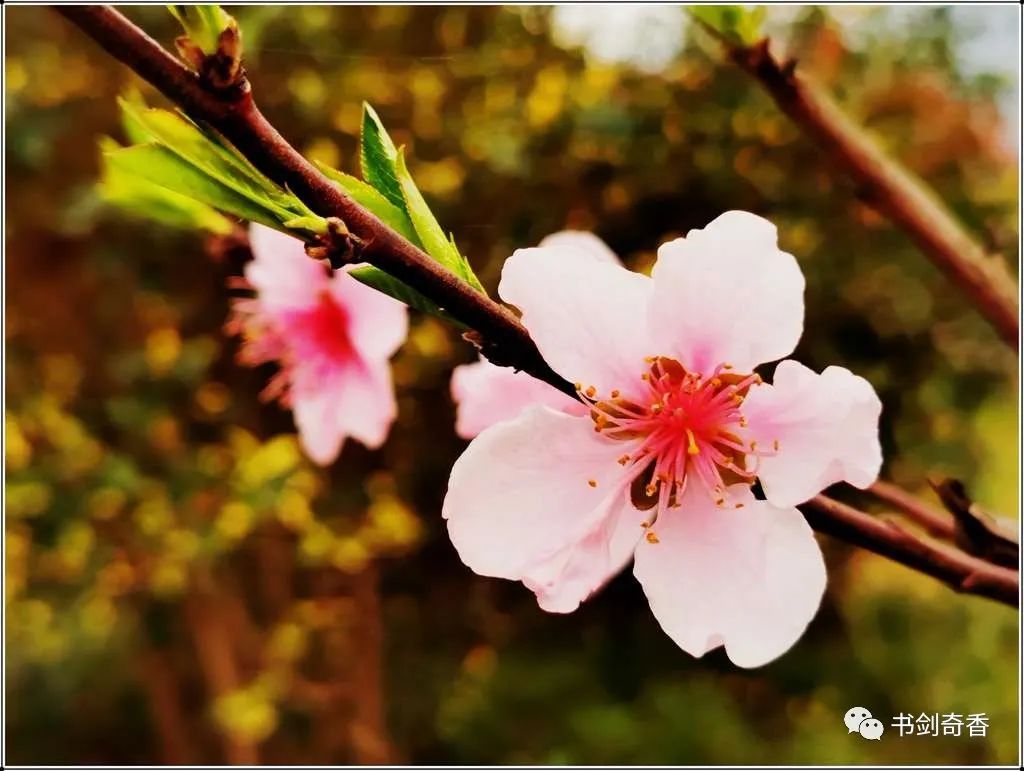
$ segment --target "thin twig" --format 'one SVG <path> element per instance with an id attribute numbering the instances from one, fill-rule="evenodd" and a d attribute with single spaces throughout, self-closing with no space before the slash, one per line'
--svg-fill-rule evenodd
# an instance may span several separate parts
<path id="1" fill-rule="evenodd" d="M 1019 575 L 1016 571 L 995 565 L 954 549 L 920 539 L 894 522 L 878 519 L 847 505 L 819 494 L 801 507 L 805 517 L 814 529 L 884 556 L 937 579 L 959 592 L 987 597 L 1014 607 L 1019 605 Z"/>
<path id="2" fill-rule="evenodd" d="M 352 200 L 299 153 L 278 132 L 259 111 L 246 80 L 230 93 L 209 91 L 196 76 L 143 31 L 115 9 L 105 6 L 54 6 L 55 10 L 73 22 L 111 54 L 153 85 L 197 122 L 208 125 L 226 137 L 252 164 L 274 182 L 292 191 L 311 209 L 324 217 L 337 216 L 363 243 L 359 257 L 418 290 L 479 333 L 482 351 L 496 364 L 518 368 L 574 397 L 575 389 L 546 364 L 526 330 L 510 310 L 473 289 Z"/>
<path id="3" fill-rule="evenodd" d="M 930 534 L 936 537 L 951 541 L 955 540 L 955 527 L 951 518 L 940 513 L 909 492 L 890 482 L 879 480 L 867 490 L 881 500 L 894 506 L 909 518 L 921 526 Z"/>
<path id="4" fill-rule="evenodd" d="M 366 243 L 361 256 L 421 292 L 481 334 L 486 352 L 497 363 L 521 369 L 575 397 L 575 389 L 546 365 L 528 333 L 508 309 L 472 290 L 347 197 L 283 139 L 256 108 L 248 82 L 244 83 L 240 95 L 231 97 L 206 91 L 197 78 L 127 18 L 107 6 L 59 6 L 54 9 L 72 21 L 105 49 L 161 91 L 196 120 L 208 124 L 224 135 L 260 170 L 277 183 L 289 188 L 312 209 L 324 216 L 340 216 L 351 231 Z M 961 591 L 986 596 L 1016 607 L 1018 590 L 1017 574 L 959 553 L 947 551 L 920 541 L 905 531 L 828 498 L 819 496 L 804 506 L 804 514 L 814 529 L 867 549 L 939 579 Z"/>
<path id="5" fill-rule="evenodd" d="M 906 232 L 922 252 L 962 289 L 1008 345 L 1017 350 L 1019 328 L 1016 283 L 1002 257 L 989 253 L 969 235 L 951 212 L 934 194 L 890 157 L 840 110 L 828 95 L 795 70 L 795 61 L 778 61 L 770 52 L 768 39 L 750 46 L 737 44 L 716 33 L 732 61 L 760 83 L 780 108 L 834 161 L 856 182 L 868 202 Z"/>

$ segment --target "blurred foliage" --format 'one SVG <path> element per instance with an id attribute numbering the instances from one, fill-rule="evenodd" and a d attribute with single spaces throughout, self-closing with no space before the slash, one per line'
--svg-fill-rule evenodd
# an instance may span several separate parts
<path id="1" fill-rule="evenodd" d="M 572 616 L 545 615 L 522 587 L 472 576 L 447 542 L 439 512 L 448 470 L 459 451 L 447 389 L 450 367 L 474 355 L 451 326 L 420 316 L 394 365 L 401 413 L 386 447 L 373 454 L 352 443 L 331 469 L 315 469 L 299 455 L 289 415 L 257 397 L 273 370 L 239 368 L 220 329 L 227 312 L 226 278 L 242 269 L 233 241 L 136 219 L 102 202 L 97 137 L 122 135 L 115 97 L 133 87 L 156 105 L 159 98 L 67 24 L 40 7 L 7 12 L 7 266 L 6 559 L 8 760 L 18 763 L 286 762 L 829 763 L 1011 763 L 1017 751 L 1017 617 L 1006 608 L 956 594 L 908 570 L 825 539 L 831 587 L 807 634 L 791 653 L 760 671 L 735 670 L 720 652 L 692 661 L 661 634 L 632 578 L 623 576 Z M 887 476 L 920 491 L 929 472 L 959 476 L 987 508 L 1015 513 L 1018 469 L 1015 359 L 944 278 L 832 171 L 755 86 L 722 62 L 711 40 L 695 31 L 670 66 L 656 74 L 608 63 L 553 43 L 547 7 L 232 7 L 244 34 L 248 68 L 267 116 L 311 158 L 356 175 L 363 99 L 375 104 L 436 214 L 491 289 L 510 251 L 566 226 L 594 230 L 636 269 L 648 268 L 659 243 L 734 207 L 769 215 L 807 274 L 807 333 L 796 355 L 813 367 L 839 362 L 868 377 L 883 397 Z M 802 9 L 788 27 L 793 53 L 890 151 L 929 182 L 974 231 L 1016 264 L 1016 164 L 1000 133 L 992 78 L 958 74 L 950 50 L 958 31 L 942 8 L 902 33 L 877 8 L 862 46 L 850 47 L 825 10 Z M 864 705 L 886 721 L 898 712 L 988 712 L 988 739 L 885 737 L 874 743 L 846 733 L 841 716 L 851 705 Z M 163 8 L 133 8 L 130 13 L 168 46 L 178 30 Z"/>

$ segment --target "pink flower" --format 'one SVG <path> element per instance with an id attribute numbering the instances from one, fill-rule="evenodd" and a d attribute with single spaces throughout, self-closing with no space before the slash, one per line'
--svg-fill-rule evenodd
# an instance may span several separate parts
<path id="1" fill-rule="evenodd" d="M 306 455 L 321 465 L 332 463 L 349 435 L 372 449 L 383 444 L 397 411 L 388 361 L 407 336 L 407 313 L 404 305 L 358 282 L 342 269 L 330 275 L 324 265 L 306 256 L 302 242 L 256 223 L 249 228 L 253 260 L 246 265 L 244 286 L 256 290 L 256 298 L 234 299 L 228 331 L 245 337 L 238 359 L 251 366 L 274 360 L 282 366 L 263 394 L 291 408 Z"/>
<path id="2" fill-rule="evenodd" d="M 525 373 L 506 367 L 495 366 L 483 358 L 476 362 L 455 367 L 451 381 L 451 393 L 456 405 L 456 434 L 469 440 L 491 425 L 515 417 L 528 406 L 542 404 L 573 414 L 585 414 L 587 410 L 583 404 Z M 547 236 L 540 243 L 540 247 L 558 247 L 549 251 L 554 255 L 570 252 L 582 254 L 598 261 L 620 265 L 619 259 L 599 237 L 587 232 L 566 230 Z"/>
<path id="3" fill-rule="evenodd" d="M 450 536 L 463 561 L 479 574 L 524 582 L 546 611 L 570 612 L 632 560 L 657 621 L 679 646 L 696 657 L 720 645 L 739 666 L 759 666 L 781 655 L 798 639 L 818 608 L 826 580 L 823 558 L 809 527 L 795 506 L 840 479 L 864 488 L 875 480 L 882 460 L 877 427 L 881 404 L 868 382 L 837 366 L 817 374 L 791 359 L 777 365 L 774 385 L 764 384 L 753 368 L 791 354 L 802 332 L 804 279 L 794 257 L 778 249 L 775 226 L 752 214 L 734 211 L 661 247 L 651 278 L 558 246 L 519 250 L 506 262 L 499 291 L 503 299 L 515 305 L 548 363 L 576 386 L 589 411 L 578 416 L 537 404 L 480 432 L 454 466 L 444 507 Z M 757 500 L 750 488 L 758 478 L 768 500 Z"/>

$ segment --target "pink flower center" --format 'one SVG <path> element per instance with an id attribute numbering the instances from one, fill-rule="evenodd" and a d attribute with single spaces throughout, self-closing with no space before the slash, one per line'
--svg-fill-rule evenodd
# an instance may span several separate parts
<path id="1" fill-rule="evenodd" d="M 774 454 L 777 444 L 767 452 L 750 439 L 741 408 L 749 388 L 762 382 L 760 376 L 734 374 L 728 364 L 721 364 L 709 378 L 688 371 L 675 359 L 658 357 L 650 359 L 650 370 L 641 376 L 645 387 L 637 394 L 627 398 L 612 390 L 609 399 L 599 400 L 594 388 L 581 389 L 581 395 L 590 406 L 595 430 L 610 438 L 630 443 L 631 449 L 619 459 L 619 463 L 637 471 L 632 480 L 631 497 L 637 508 L 645 510 L 657 507 L 658 512 L 677 504 L 691 479 L 696 478 L 721 507 L 726 502 L 728 486 L 737 482 L 752 483 L 756 476 L 756 462 L 759 457 Z M 746 466 L 751 457 L 755 462 L 753 469 Z"/>
<path id="2" fill-rule="evenodd" d="M 286 319 L 287 328 L 286 337 L 291 347 L 291 356 L 293 361 L 309 363 L 315 362 L 322 366 L 335 366 L 354 358 L 355 352 L 349 333 L 349 314 L 326 289 L 319 296 L 315 305 L 289 314 Z"/>

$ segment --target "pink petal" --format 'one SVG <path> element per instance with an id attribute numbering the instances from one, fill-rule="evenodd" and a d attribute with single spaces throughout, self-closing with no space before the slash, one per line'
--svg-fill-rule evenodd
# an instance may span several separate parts
<path id="1" fill-rule="evenodd" d="M 881 403 L 869 382 L 842 367 L 830 366 L 819 375 L 796 361 L 786 359 L 777 366 L 772 385 L 765 384 L 750 390 L 743 408 L 752 435 L 761 448 L 770 448 L 777 439 L 779 448 L 775 456 L 762 458 L 758 473 L 767 498 L 778 506 L 792 506 L 807 500 L 829 485 L 844 480 L 862 489 L 876 481 L 882 460 L 878 431 Z"/>
<path id="2" fill-rule="evenodd" d="M 270 312 L 309 305 L 327 285 L 328 275 L 324 266 L 306 255 L 301 241 L 265 226 L 253 223 L 250 227 L 249 235 L 253 259 L 245 266 L 245 277 L 258 293 L 261 305 Z"/>
<path id="3" fill-rule="evenodd" d="M 506 261 L 499 289 L 500 297 L 521 309 L 523 321 L 544 357 L 554 370 L 570 381 L 593 387 L 605 395 L 612 389 L 626 390 L 637 383 L 647 368 L 643 359 L 658 352 L 649 343 L 646 311 L 652 285 L 649 278 L 615 265 L 600 262 L 577 248 L 565 249 L 539 248 L 519 249 Z"/>
<path id="4" fill-rule="evenodd" d="M 626 494 L 624 471 L 615 460 L 623 451 L 623 444 L 595 434 L 589 418 L 571 416 L 536 404 L 514 419 L 491 426 L 474 439 L 453 467 L 443 510 L 451 539 L 463 562 L 480 575 L 521 580 L 536 592 L 543 608 L 568 612 L 621 568 L 631 548 L 624 525 Z M 641 534 L 637 512 L 633 543 Z"/>
<path id="5" fill-rule="evenodd" d="M 363 357 L 375 362 L 386 361 L 393 355 L 406 339 L 408 330 L 408 315 L 406 305 L 360 282 L 343 270 L 338 270 L 330 280 L 330 291 L 337 302 L 345 309 L 348 322 L 348 335 L 354 346 Z"/>
<path id="6" fill-rule="evenodd" d="M 622 264 L 616 254 L 598 237 L 592 233 L 586 231 L 564 230 L 547 236 L 540 241 L 539 246 L 542 247 L 562 249 L 575 249 L 583 252 L 602 262 L 618 265 Z"/>
<path id="7" fill-rule="evenodd" d="M 745 484 L 730 489 L 732 500 L 744 503 L 743 508 L 716 508 L 703 491 L 692 484 L 678 509 L 670 509 L 652 528 L 660 542 L 641 541 L 636 549 L 634 573 L 642 585 L 654 615 L 666 633 L 684 650 L 697 657 L 722 644 L 734 664 L 744 667 L 758 667 L 785 653 L 800 637 L 817 610 L 827 580 L 822 555 L 809 526 L 795 508 L 775 508 L 767 502 L 756 501 Z"/>
<path id="8" fill-rule="evenodd" d="M 651 315 L 652 332 L 658 342 L 658 355 L 675 356 L 686 368 L 707 374 L 721 363 L 729 363 L 739 372 L 751 372 L 758 364 L 782 358 L 793 351 L 802 333 L 804 278 L 794 257 L 778 249 L 776 227 L 769 221 L 747 212 L 732 211 L 722 214 L 703 229 L 689 231 L 688 236 L 661 245 L 653 273 L 654 287 Z"/>
<path id="9" fill-rule="evenodd" d="M 363 365 L 346 368 L 326 375 L 319 369 L 310 372 L 299 365 L 294 368 L 291 395 L 293 413 L 302 446 L 309 457 L 318 464 L 327 465 L 335 460 L 345 439 L 350 436 L 372 449 L 383 444 L 397 411 L 389 367 L 386 363 L 373 366 Z"/>
<path id="10" fill-rule="evenodd" d="M 451 392 L 456 405 L 456 432 L 461 438 L 471 439 L 491 425 L 517 416 L 527 407 L 534 404 L 543 404 L 560 411 L 580 414 L 585 409 L 582 404 L 547 384 L 523 372 L 518 372 L 509 367 L 498 367 L 482 359 L 474 363 L 456 367 L 452 373 Z"/>
<path id="11" fill-rule="evenodd" d="M 301 392 L 292 392 L 291 405 L 301 445 L 306 455 L 317 464 L 325 466 L 331 464 L 337 457 L 347 434 L 338 424 L 337 413 L 337 402 L 332 391 L 325 389 Z"/>

